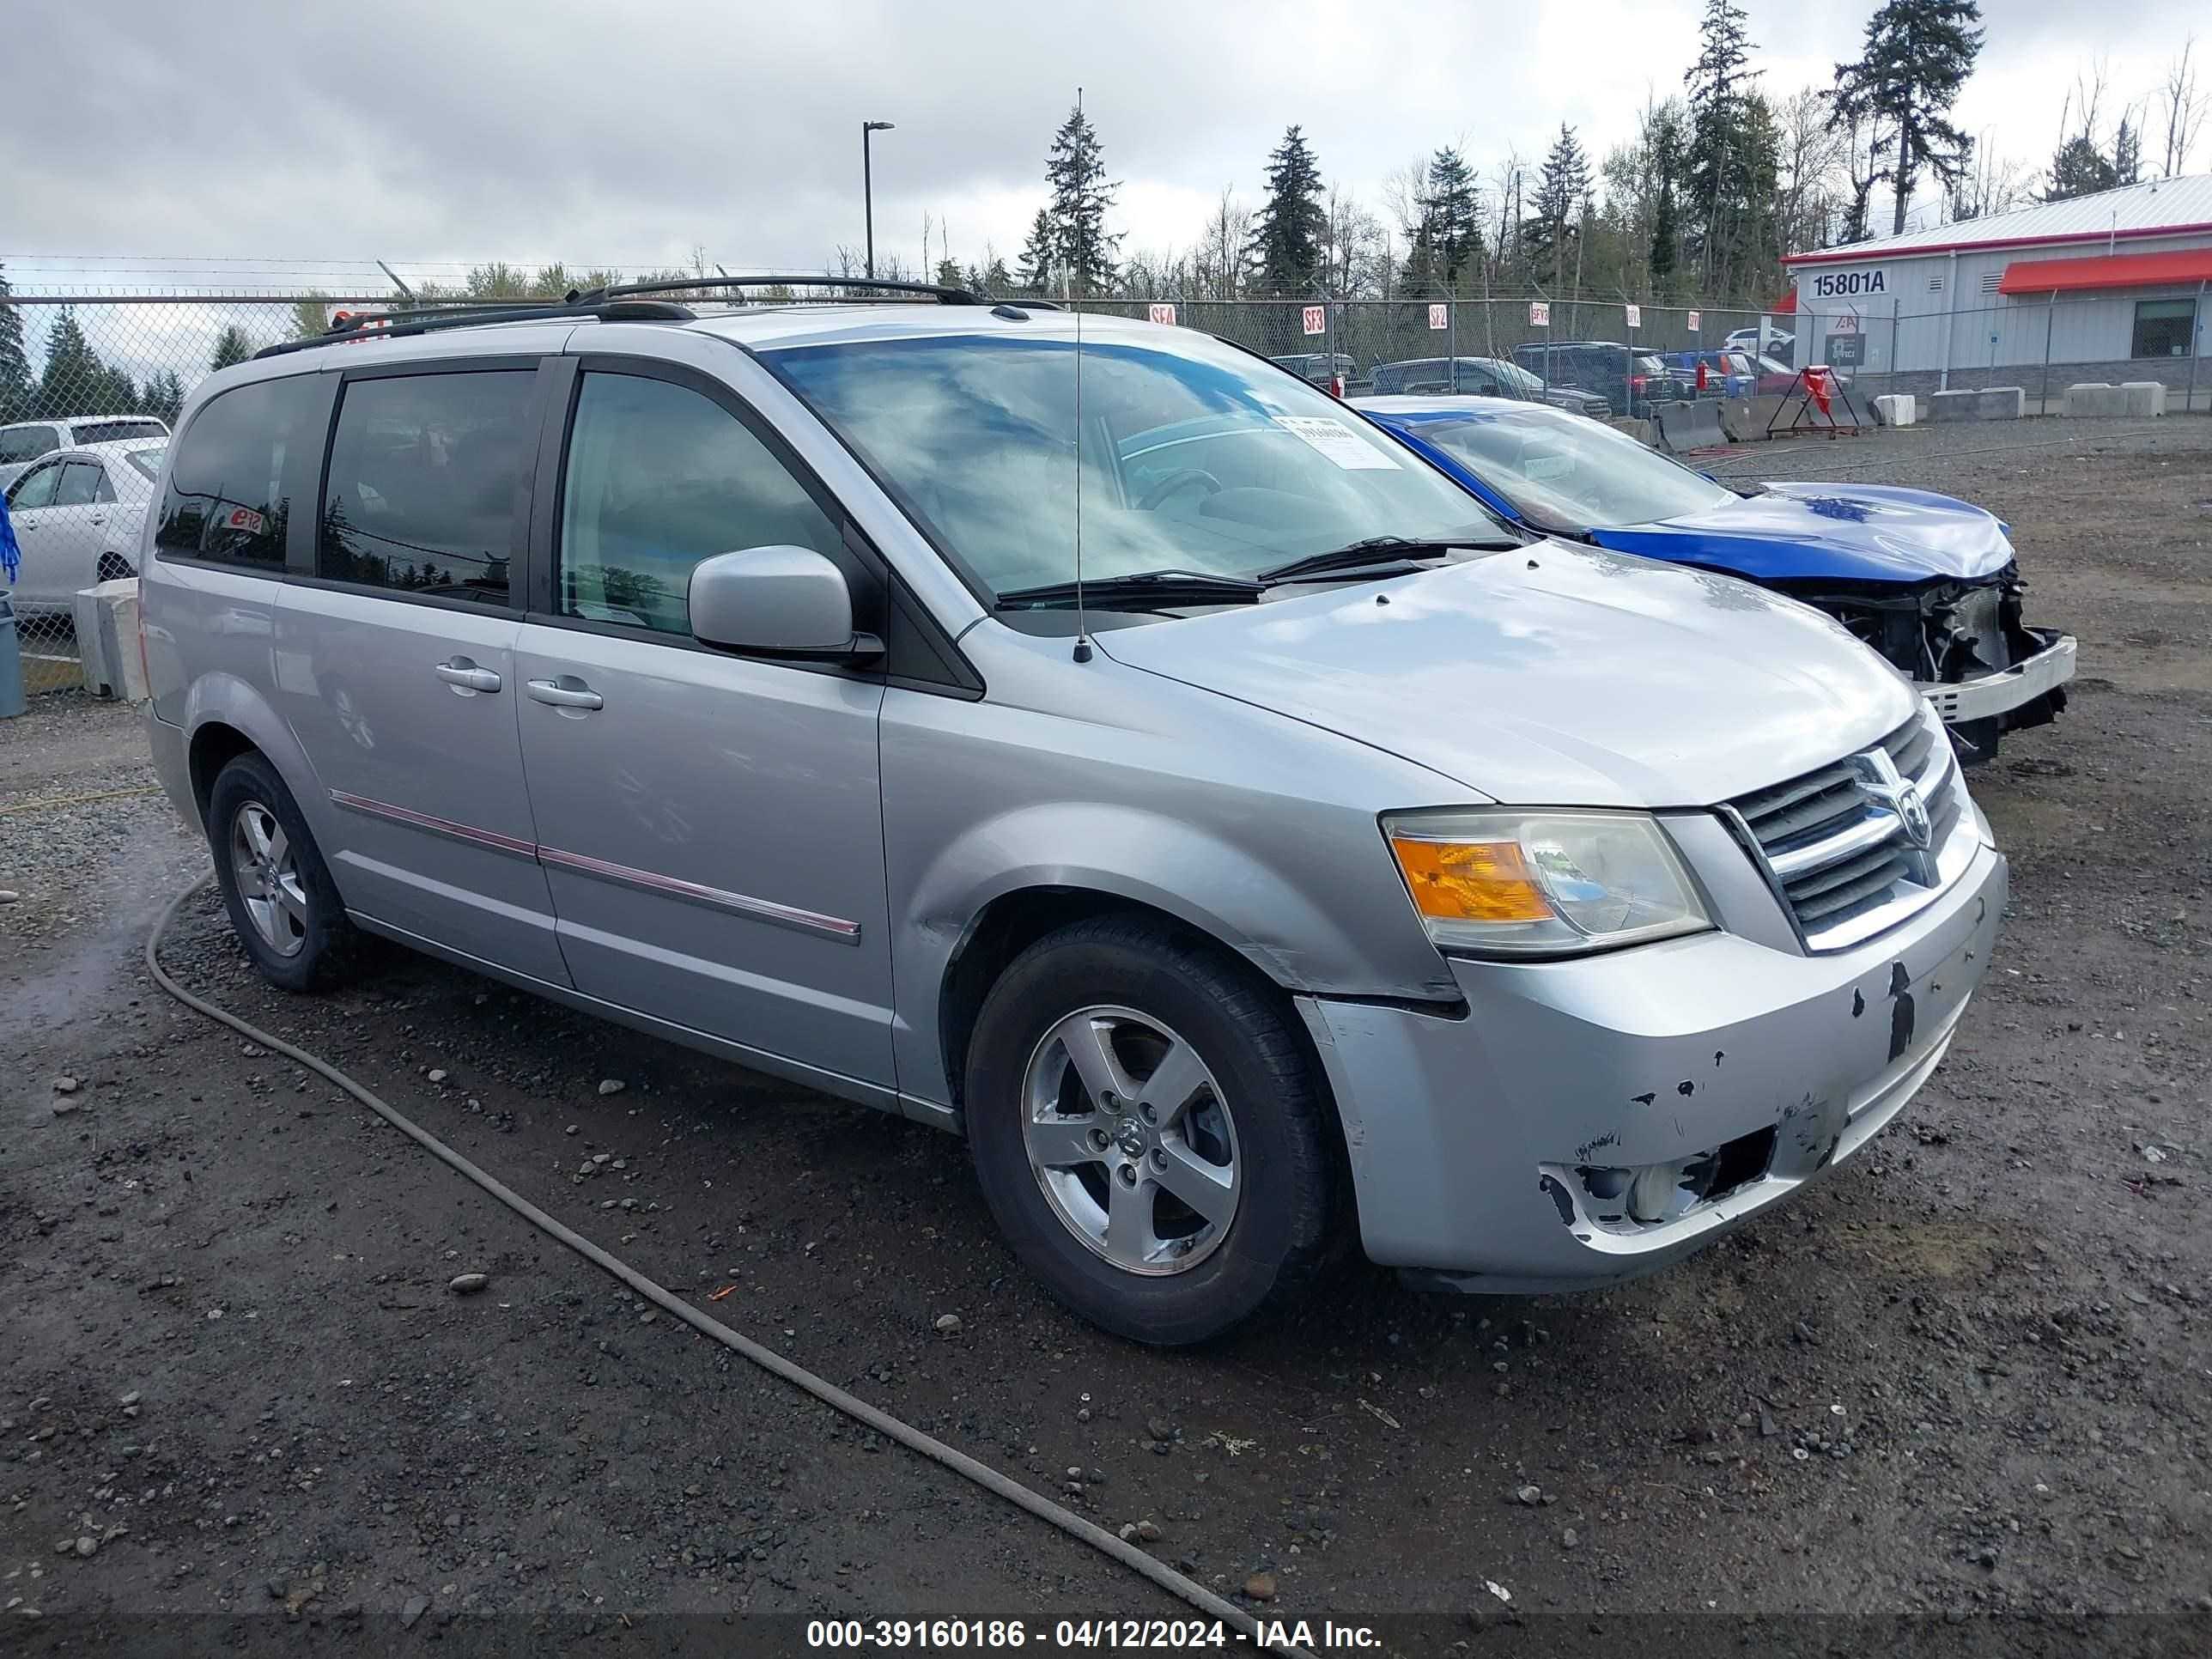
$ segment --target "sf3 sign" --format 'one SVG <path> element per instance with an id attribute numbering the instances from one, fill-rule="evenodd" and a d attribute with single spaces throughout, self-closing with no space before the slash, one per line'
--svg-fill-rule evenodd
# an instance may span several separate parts
<path id="1" fill-rule="evenodd" d="M 1303 331 L 1308 337 L 1325 334 L 1327 328 L 1326 307 L 1315 305 L 1303 307 Z"/>

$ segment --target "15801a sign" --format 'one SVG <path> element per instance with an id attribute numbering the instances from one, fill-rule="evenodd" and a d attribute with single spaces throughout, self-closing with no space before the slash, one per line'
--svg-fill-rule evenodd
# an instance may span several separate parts
<path id="1" fill-rule="evenodd" d="M 1816 299 L 1886 294 L 1886 272 L 1879 268 L 1866 270 L 1817 273 L 1811 277 L 1813 295 Z"/>

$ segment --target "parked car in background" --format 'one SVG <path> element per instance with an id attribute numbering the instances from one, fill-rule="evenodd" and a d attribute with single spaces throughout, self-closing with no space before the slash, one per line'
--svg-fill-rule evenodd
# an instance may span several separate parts
<path id="1" fill-rule="evenodd" d="M 1936 720 L 1897 674 L 1821 617 L 1746 583 L 1527 534 L 1346 404 L 1198 330 L 981 303 L 945 288 L 938 303 L 748 307 L 707 316 L 609 291 L 507 322 L 451 319 L 284 346 L 200 382 L 165 467 L 141 576 L 155 767 L 173 801 L 208 837 L 233 929 L 263 975 L 290 990 L 342 981 L 357 928 L 387 936 L 544 996 L 968 1138 L 980 1187 L 1017 1261 L 1091 1320 L 1139 1340 L 1193 1343 L 1299 1295 L 1346 1244 L 1435 1286 L 1486 1291 L 1607 1283 L 1672 1262 L 1788 1197 L 1868 1146 L 1930 1075 L 1994 951 L 2007 871 Z M 1577 432 L 1606 428 L 1556 410 L 1501 404 Z"/>
<path id="2" fill-rule="evenodd" d="M 1794 356 L 1795 337 L 1793 333 L 1770 327 L 1762 334 L 1760 328 L 1754 326 L 1732 331 L 1722 343 L 1724 348 L 1770 356 L 1785 362 Z"/>
<path id="3" fill-rule="evenodd" d="M 1282 355 L 1272 357 L 1270 361 L 1312 383 L 1339 396 L 1364 395 L 1371 390 L 1371 382 L 1358 375 L 1354 357 L 1350 354 L 1318 352 Z"/>
<path id="4" fill-rule="evenodd" d="M 0 426 L 0 489 L 5 489 L 36 459 L 58 450 L 125 441 L 167 438 L 169 428 L 162 420 L 150 416 L 99 416 L 22 422 Z"/>
<path id="5" fill-rule="evenodd" d="M 1617 343 L 1587 341 L 1539 342 L 1515 348 L 1514 360 L 1549 387 L 1568 386 L 1606 398 L 1610 414 L 1646 419 L 1658 404 L 1678 400 L 1685 395 L 1669 377 L 1657 354 Z"/>
<path id="6" fill-rule="evenodd" d="M 1742 351 L 1709 350 L 1667 354 L 1664 359 L 1669 376 L 1694 396 L 1782 396 L 1796 386 L 1798 372 L 1774 358 Z M 1706 390 L 1701 394 L 1696 392 L 1696 370 L 1701 362 L 1706 366 Z M 1848 388 L 1851 382 L 1849 374 L 1831 370 L 1838 388 Z"/>
<path id="7" fill-rule="evenodd" d="M 1499 397 L 1540 403 L 1602 419 L 1610 410 L 1606 398 L 1565 384 L 1547 388 L 1540 378 L 1517 364 L 1491 357 L 1463 356 L 1455 360 L 1449 357 L 1424 358 L 1377 365 L 1371 378 L 1372 395 L 1447 393 Z"/>
<path id="8" fill-rule="evenodd" d="M 1772 483 L 1733 489 L 1617 431 L 1516 403 L 1410 398 L 1364 400 L 1354 405 L 1448 471 L 1493 510 L 1529 530 L 1741 577 L 1820 608 L 1906 676 L 1948 725 L 1969 763 L 1990 759 L 2003 733 L 2050 722 L 2063 707 L 2077 653 L 2073 636 L 2024 623 L 2025 584 L 2005 525 L 1980 507 L 1930 492 L 1867 484 Z"/>
<path id="9" fill-rule="evenodd" d="M 167 441 L 163 437 L 88 444 L 55 453 L 32 463 L 7 489 L 9 512 L 22 558 L 11 592 L 19 613 L 72 612 L 76 592 L 100 580 L 135 575 L 142 530 Z"/>

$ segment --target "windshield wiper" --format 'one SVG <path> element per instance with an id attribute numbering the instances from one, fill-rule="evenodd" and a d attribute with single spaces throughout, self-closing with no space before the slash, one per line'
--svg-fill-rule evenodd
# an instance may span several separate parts
<path id="1" fill-rule="evenodd" d="M 1343 547 L 1304 556 L 1258 573 L 1257 580 L 1264 584 L 1296 580 L 1319 575 L 1427 559 L 1444 558 L 1457 551 L 1504 551 L 1524 545 L 1522 539 L 1492 536 L 1437 539 L 1416 539 L 1391 536 L 1378 536 L 1354 542 Z"/>
<path id="2" fill-rule="evenodd" d="M 1071 580 L 1012 590 L 998 594 L 997 603 L 1000 608 L 1033 608 L 1076 605 L 1078 599 L 1121 609 L 1155 606 L 1250 602 L 1257 600 L 1266 584 L 1251 579 L 1200 572 L 1160 570 L 1091 579 L 1079 585 Z"/>

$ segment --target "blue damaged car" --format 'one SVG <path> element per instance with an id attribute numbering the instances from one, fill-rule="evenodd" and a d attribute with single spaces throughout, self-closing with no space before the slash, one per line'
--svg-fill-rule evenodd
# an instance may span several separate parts
<path id="1" fill-rule="evenodd" d="M 1990 758 L 2002 733 L 2050 722 L 2063 707 L 2077 653 L 2074 637 L 2023 622 L 2024 583 L 2005 523 L 1972 504 L 1926 491 L 1870 484 L 1817 483 L 1723 485 L 1603 424 L 1522 402 L 1474 397 L 1407 396 L 1355 399 L 1353 405 L 1456 479 L 1498 514 L 1531 531 L 1741 577 L 1820 608 L 1911 679 L 1947 723 L 1961 757 L 1970 763 Z"/>

